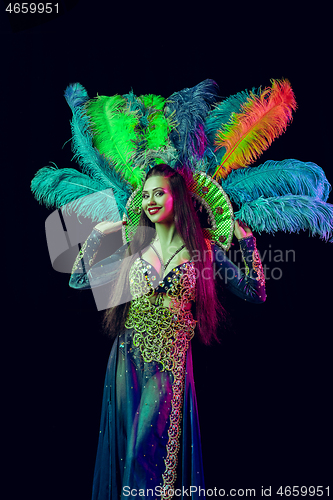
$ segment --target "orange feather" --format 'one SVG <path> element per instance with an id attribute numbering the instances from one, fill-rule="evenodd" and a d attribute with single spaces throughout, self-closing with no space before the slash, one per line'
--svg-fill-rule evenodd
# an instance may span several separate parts
<path id="1" fill-rule="evenodd" d="M 216 132 L 215 151 L 223 147 L 227 150 L 213 176 L 218 181 L 221 177 L 225 179 L 233 169 L 243 168 L 254 162 L 271 144 L 274 140 L 282 134 L 292 119 L 292 111 L 297 108 L 295 97 L 289 81 L 285 80 L 271 80 L 272 88 L 266 88 L 257 95 L 251 92 L 247 101 L 242 105 L 243 111 L 239 113 L 233 113 L 228 123 L 223 125 L 223 128 Z"/>

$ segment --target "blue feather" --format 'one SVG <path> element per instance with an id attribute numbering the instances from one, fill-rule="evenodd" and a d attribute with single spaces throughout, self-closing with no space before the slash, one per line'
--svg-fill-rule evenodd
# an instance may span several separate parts
<path id="1" fill-rule="evenodd" d="M 263 231 L 270 233 L 274 233 L 278 231 L 291 232 L 297 233 L 301 230 L 309 230 L 311 236 L 318 235 L 322 240 L 333 242 L 333 205 L 318 199 L 307 196 L 293 195 L 287 195 L 276 198 L 260 198 L 243 204 L 239 211 L 235 212 L 235 218 L 241 220 L 255 231 L 259 233 Z"/>
<path id="2" fill-rule="evenodd" d="M 294 159 L 279 161 L 267 161 L 261 165 L 253 167 L 244 168 L 237 170 L 233 170 L 225 180 L 221 182 L 222 187 L 231 199 L 238 205 L 261 197 L 265 198 L 290 194 L 310 196 L 325 201 L 327 201 L 331 187 L 322 169 L 314 163 L 308 162 L 304 162 Z"/>
<path id="3" fill-rule="evenodd" d="M 76 213 L 77 216 L 83 216 L 88 217 L 92 220 L 98 222 L 105 220 L 118 221 L 119 217 L 118 205 L 114 196 L 111 184 L 106 185 L 97 180 L 93 180 L 88 176 L 73 169 L 67 168 L 59 169 L 52 167 L 44 167 L 38 171 L 31 183 L 31 189 L 36 199 L 41 203 L 45 204 L 47 208 L 55 207 L 60 208 L 66 213 Z M 124 197 L 123 204 L 123 212 L 127 201 Z"/>
<path id="4" fill-rule="evenodd" d="M 86 101 L 90 100 L 87 92 L 85 88 L 79 83 L 73 83 L 75 84 L 70 84 L 66 89 L 64 94 L 67 102 L 71 109 L 73 113 L 76 108 L 77 107 L 83 105 Z"/>
<path id="5" fill-rule="evenodd" d="M 202 157 L 207 140 L 204 130 L 204 121 L 208 114 L 211 104 L 217 100 L 217 85 L 213 80 L 207 79 L 192 88 L 187 88 L 173 94 L 166 100 L 166 107 L 165 112 L 166 116 L 171 116 L 177 124 L 176 129 L 169 134 L 169 138 L 179 154 L 179 158 L 182 163 L 194 162 Z"/>

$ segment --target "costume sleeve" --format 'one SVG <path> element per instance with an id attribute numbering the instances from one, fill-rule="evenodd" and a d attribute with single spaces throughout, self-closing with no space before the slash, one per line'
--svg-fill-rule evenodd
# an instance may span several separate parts
<path id="1" fill-rule="evenodd" d="M 239 240 L 240 249 L 245 266 L 245 273 L 240 270 L 236 265 L 229 260 L 221 248 L 215 244 L 212 245 L 213 265 L 215 275 L 222 279 L 227 289 L 241 298 L 253 303 L 261 303 L 266 300 L 265 283 L 265 277 L 260 258 L 256 246 L 256 240 L 254 236 L 249 236 Z"/>
<path id="2" fill-rule="evenodd" d="M 98 259 L 98 251 L 105 235 L 96 229 L 94 229 L 83 245 L 74 263 L 69 283 L 69 286 L 76 289 L 88 289 L 109 283 L 117 278 L 120 268 L 121 262 L 124 257 L 129 244 L 128 243 L 118 249 L 114 254 L 99 262 L 95 263 Z"/>

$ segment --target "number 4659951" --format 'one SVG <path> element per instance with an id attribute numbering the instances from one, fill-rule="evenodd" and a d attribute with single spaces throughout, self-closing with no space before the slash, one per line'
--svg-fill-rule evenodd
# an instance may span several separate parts
<path id="1" fill-rule="evenodd" d="M 21 4 L 19 3 L 11 3 L 7 6 L 5 10 L 11 14 L 19 14 L 19 13 L 23 14 L 32 13 L 32 14 L 37 13 L 47 13 L 49 14 L 53 12 L 59 13 L 59 3 L 53 4 L 52 2 L 44 3 L 28 3 L 26 2 Z"/>

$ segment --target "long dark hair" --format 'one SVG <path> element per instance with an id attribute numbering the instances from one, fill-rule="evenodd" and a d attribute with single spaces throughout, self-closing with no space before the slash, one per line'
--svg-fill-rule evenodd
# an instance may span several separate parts
<path id="1" fill-rule="evenodd" d="M 213 273 L 209 243 L 205 238 L 188 189 L 182 175 L 166 164 L 158 164 L 147 173 L 146 180 L 153 176 L 162 176 L 168 179 L 173 199 L 174 219 L 176 230 L 182 238 L 195 266 L 196 276 L 196 293 L 195 314 L 199 336 L 204 344 L 210 344 L 213 339 L 219 341 L 216 333 L 218 324 L 218 319 L 223 316 L 224 311 L 217 297 Z M 122 265 L 116 287 L 117 291 L 121 293 L 120 298 L 124 297 L 128 286 L 130 268 L 135 259 L 135 254 L 148 246 L 154 235 L 154 225 L 142 210 L 139 222 L 140 231 L 137 231 L 127 250 L 127 255 L 133 259 L 126 259 L 127 263 Z M 120 304 L 107 310 L 104 315 L 103 325 L 109 335 L 113 337 L 120 333 L 124 326 L 131 302 L 122 303 L 120 299 Z"/>

